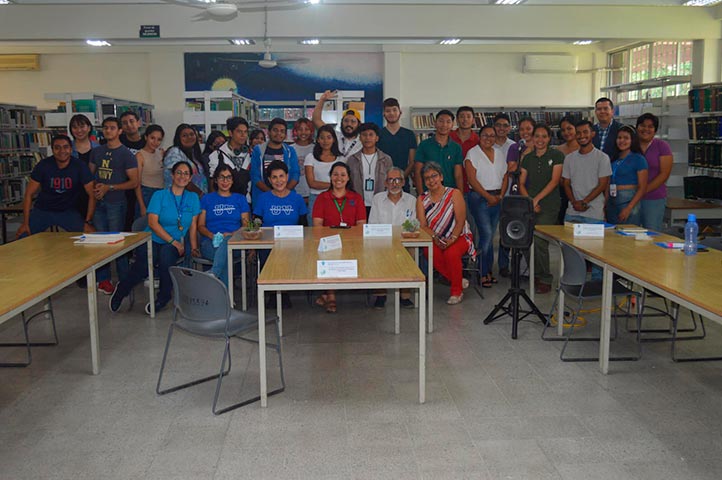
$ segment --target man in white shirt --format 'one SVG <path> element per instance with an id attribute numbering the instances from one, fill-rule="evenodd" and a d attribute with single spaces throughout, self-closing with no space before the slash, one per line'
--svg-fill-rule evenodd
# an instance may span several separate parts
<path id="1" fill-rule="evenodd" d="M 410 194 L 403 191 L 405 183 L 404 171 L 398 167 L 393 167 L 388 171 L 385 182 L 387 191 L 378 193 L 374 196 L 369 217 L 369 224 L 384 224 L 401 225 L 407 220 L 416 219 L 416 198 Z M 402 288 L 400 304 L 403 308 L 414 308 L 410 291 Z M 383 309 L 386 301 L 386 290 L 373 292 L 376 294 L 375 309 Z"/>
<path id="2" fill-rule="evenodd" d="M 349 109 L 343 112 L 340 128 L 341 135 L 339 138 L 339 148 L 342 156 L 347 158 L 361 150 L 362 146 L 359 136 L 359 127 L 361 123 L 360 114 L 355 110 Z M 320 97 L 314 109 L 312 117 L 313 124 L 317 129 L 326 124 L 322 118 L 323 108 L 325 103 L 336 96 L 336 91 L 327 90 Z"/>
<path id="3" fill-rule="evenodd" d="M 231 192 L 245 195 L 250 204 L 250 161 L 251 159 L 250 150 L 247 144 L 249 129 L 249 124 L 243 117 L 231 117 L 226 120 L 226 127 L 230 134 L 230 139 L 214 152 L 209 155 L 209 177 L 212 178 L 217 167 L 221 164 L 226 164 L 232 169 L 233 175 L 233 183 Z"/>

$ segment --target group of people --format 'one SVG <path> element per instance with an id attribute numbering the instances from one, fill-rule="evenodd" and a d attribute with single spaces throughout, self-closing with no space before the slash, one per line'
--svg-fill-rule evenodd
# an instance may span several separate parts
<path id="1" fill-rule="evenodd" d="M 516 181 L 519 193 L 532 197 L 537 223 L 604 221 L 641 224 L 650 229 L 660 229 L 672 159 L 668 144 L 654 137 L 660 121 L 652 114 L 641 115 L 635 127 L 621 125 L 612 117 L 612 101 L 603 97 L 595 103 L 598 124 L 564 118 L 559 127 L 564 144 L 551 148 L 552 130 L 528 117 L 519 122 L 519 142 L 510 140 L 511 120 L 505 113 L 497 114 L 492 123 L 474 132 L 474 110 L 468 106 L 436 113 L 434 135 L 418 144 L 414 132 L 400 126 L 401 107 L 395 98 L 383 100 L 384 128 L 361 120 L 359 112 L 351 109 L 343 112 L 339 131 L 322 121 L 323 104 L 335 95 L 329 90 L 320 97 L 311 119 L 299 118 L 293 125 L 293 143 L 286 143 L 288 123 L 280 117 L 270 121 L 267 135 L 261 130 L 251 131 L 247 120 L 237 116 L 226 120 L 227 135 L 211 131 L 202 150 L 200 136 L 194 127 L 183 123 L 176 128 L 171 147 L 163 150 L 164 130 L 158 125 L 148 125 L 141 136 L 139 117 L 132 111 L 102 120 L 103 145 L 91 140 L 92 125 L 84 115 L 73 115 L 69 127 L 72 137 L 57 134 L 52 140 L 52 156 L 39 162 L 33 170 L 24 201 L 25 217 L 17 236 L 35 233 L 55 224 L 69 231 L 118 231 L 145 227 L 151 232 L 160 285 L 155 307 L 159 311 L 171 300 L 170 265 L 199 256 L 212 262 L 211 272 L 227 284 L 227 238 L 256 218 L 265 226 L 296 225 L 350 227 L 368 222 L 396 224 L 415 219 L 434 241 L 434 267 L 451 285 L 448 304 L 459 304 L 469 283 L 463 276 L 463 257 L 477 260 L 482 287 L 490 288 L 495 284 L 493 239 L 499 221 L 500 203 Z M 117 259 L 118 283 L 112 284 L 109 265 L 98 271 L 98 289 L 111 296 L 110 309 L 117 312 L 132 289 L 148 275 L 145 249 L 136 250 L 137 260 L 129 267 L 127 258 Z M 537 292 L 549 291 L 551 278 L 546 244 L 536 241 Z M 326 291 L 315 302 L 331 314 L 336 311 L 335 291 Z M 509 276 L 508 252 L 498 247 L 499 275 Z M 376 292 L 375 308 L 384 308 L 385 292 Z M 403 292 L 401 306 L 413 307 L 409 294 Z"/>

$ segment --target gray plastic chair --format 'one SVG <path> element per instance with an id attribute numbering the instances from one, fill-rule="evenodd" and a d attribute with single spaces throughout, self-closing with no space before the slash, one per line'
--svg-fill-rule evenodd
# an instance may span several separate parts
<path id="1" fill-rule="evenodd" d="M 552 341 L 564 341 L 564 345 L 560 353 L 560 360 L 567 362 L 598 361 L 598 357 L 563 357 L 570 341 L 600 341 L 599 337 L 572 338 L 579 313 L 585 300 L 598 299 L 602 297 L 602 281 L 588 281 L 586 263 L 585 259 L 577 249 L 563 242 L 559 242 L 564 263 L 564 270 L 557 289 L 556 296 L 552 304 L 552 311 L 547 317 L 547 321 L 542 332 L 542 339 Z M 563 338 L 549 338 L 545 336 L 554 309 L 557 303 L 560 289 L 564 292 L 566 298 L 577 299 L 577 310 L 572 309 L 569 330 Z M 617 319 L 617 298 L 634 296 L 640 298 L 642 294 L 628 288 L 616 279 L 613 284 L 613 291 L 612 296 L 614 304 L 612 311 L 614 326 L 614 334 L 612 339 L 616 338 L 618 332 Z M 612 357 L 609 361 L 633 361 L 641 359 L 641 345 L 638 332 L 637 336 L 637 357 Z M 637 331 L 639 331 L 643 306 L 640 302 L 637 316 Z M 559 322 L 565 319 L 558 319 Z"/>
<path id="2" fill-rule="evenodd" d="M 58 346 L 58 338 L 54 314 L 51 297 L 47 297 L 47 302 L 42 310 L 36 312 L 29 316 L 24 312 L 21 313 L 21 317 L 25 342 L 8 342 L 0 343 L 0 347 L 4 348 L 21 347 L 25 347 L 26 351 L 26 357 L 24 361 L 16 362 L 4 362 L 0 363 L 0 367 L 28 367 L 32 362 L 32 358 L 31 347 L 35 347 Z M 48 342 L 31 342 L 29 336 L 29 325 L 32 320 L 46 313 L 50 318 L 53 336 L 53 340 Z"/>
<path id="3" fill-rule="evenodd" d="M 162 395 L 212 380 L 217 379 L 215 393 L 213 398 L 212 411 L 215 416 L 260 400 L 260 395 L 220 409 L 216 409 L 223 378 L 229 373 L 231 368 L 230 341 L 232 336 L 248 342 L 258 344 L 257 340 L 247 338 L 240 336 L 257 330 L 259 320 L 255 316 L 231 308 L 228 293 L 224 284 L 214 276 L 191 269 L 179 267 L 171 267 L 170 272 L 173 285 L 173 300 L 174 306 L 173 319 L 170 325 L 155 393 Z M 174 328 L 178 328 L 191 334 L 206 337 L 224 339 L 225 343 L 219 374 L 206 377 L 165 389 L 161 389 L 161 383 Z M 268 316 L 266 325 L 276 324 L 277 344 L 265 344 L 278 352 L 281 387 L 269 393 L 269 396 L 283 392 L 285 388 L 279 327 L 279 318 L 275 316 Z M 228 358 L 228 370 L 224 369 Z"/>

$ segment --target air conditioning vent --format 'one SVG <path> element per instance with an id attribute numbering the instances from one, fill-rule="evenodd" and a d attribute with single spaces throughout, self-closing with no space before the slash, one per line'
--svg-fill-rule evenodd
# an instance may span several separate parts
<path id="1" fill-rule="evenodd" d="M 40 69 L 39 60 L 39 54 L 4 54 L 0 56 L 0 71 L 36 71 Z"/>

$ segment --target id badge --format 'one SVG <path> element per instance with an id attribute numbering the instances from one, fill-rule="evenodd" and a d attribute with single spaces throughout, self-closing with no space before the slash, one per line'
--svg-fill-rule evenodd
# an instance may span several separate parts
<path id="1" fill-rule="evenodd" d="M 346 222 L 342 222 L 338 225 L 342 228 L 347 228 L 348 226 Z"/>
<path id="2" fill-rule="evenodd" d="M 364 189 L 364 190 L 369 192 L 374 191 L 374 179 L 369 178 L 365 180 Z"/>
<path id="3" fill-rule="evenodd" d="M 617 188 L 616 184 L 610 184 L 610 197 L 616 197 L 617 195 Z"/>

